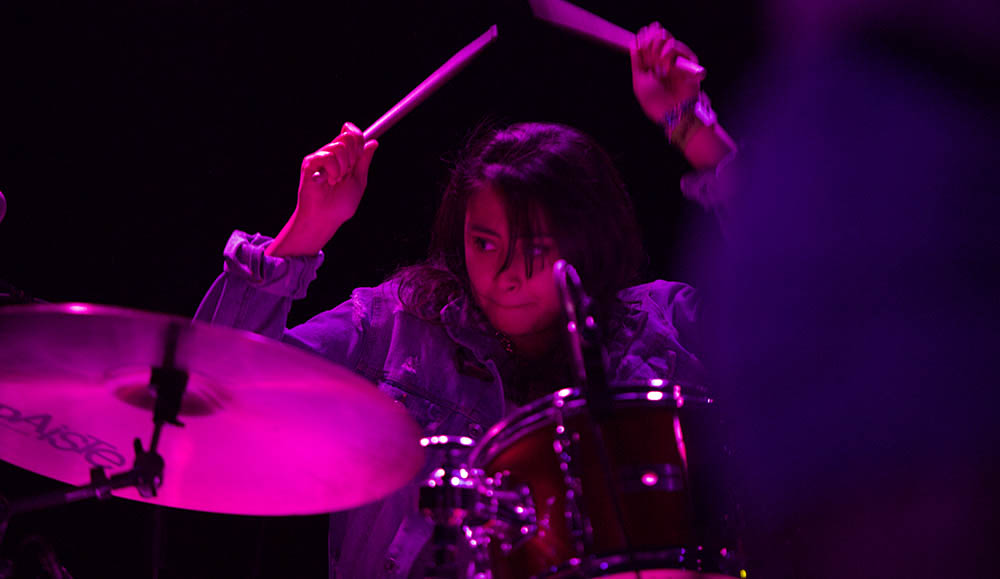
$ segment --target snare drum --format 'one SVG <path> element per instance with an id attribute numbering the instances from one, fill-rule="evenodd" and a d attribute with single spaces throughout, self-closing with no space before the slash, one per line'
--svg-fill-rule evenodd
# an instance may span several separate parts
<path id="1" fill-rule="evenodd" d="M 490 563 L 493 578 L 556 577 L 637 577 L 633 570 L 640 569 L 642 578 L 733 577 L 742 574 L 735 555 L 728 502 L 712 462 L 722 459 L 721 448 L 715 449 L 719 425 L 713 401 L 702 393 L 654 380 L 644 385 L 613 386 L 611 416 L 598 426 L 593 423 L 579 390 L 567 388 L 531 403 L 492 428 L 470 453 L 470 465 L 485 476 L 485 488 L 501 493 L 519 490 L 531 493 L 535 523 L 501 531 L 505 521 L 491 521 L 491 540 L 479 546 Z"/>

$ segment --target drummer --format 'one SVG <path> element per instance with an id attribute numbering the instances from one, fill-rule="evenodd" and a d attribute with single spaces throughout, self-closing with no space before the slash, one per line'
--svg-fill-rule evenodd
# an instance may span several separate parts
<path id="1" fill-rule="evenodd" d="M 303 297 L 323 260 L 322 249 L 358 208 L 377 146 L 349 122 L 335 140 L 303 159 L 296 210 L 276 238 L 234 232 L 225 249 L 225 268 L 200 305 L 195 319 L 250 330 L 310 349 L 362 375 L 405 406 L 428 434 L 458 434 L 476 438 L 514 408 L 571 383 L 562 307 L 552 271 L 554 261 L 565 259 L 577 269 L 604 331 L 610 363 L 609 380 L 622 381 L 659 377 L 696 384 L 704 370 L 689 344 L 697 314 L 697 293 L 684 283 L 660 281 L 634 286 L 644 256 L 632 205 L 611 159 L 592 139 L 573 128 L 556 124 L 522 123 L 489 132 L 468 145 L 454 166 L 433 227 L 430 253 L 424 262 L 404 268 L 377 287 L 355 289 L 350 300 L 292 329 L 285 328 L 292 301 Z M 641 29 L 631 55 L 634 93 L 646 116 L 659 125 L 697 171 L 682 186 L 684 194 L 713 209 L 721 202 L 716 173 L 735 152 L 735 145 L 711 114 L 698 77 L 673 65 L 679 55 L 698 62 L 695 54 L 656 23 Z M 331 517 L 330 570 L 334 577 L 423 576 L 420 554 L 432 531 L 417 510 L 415 483 L 378 502 Z"/>

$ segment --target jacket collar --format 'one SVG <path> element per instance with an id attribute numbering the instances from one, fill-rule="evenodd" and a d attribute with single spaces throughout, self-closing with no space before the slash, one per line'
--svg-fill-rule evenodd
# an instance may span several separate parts
<path id="1" fill-rule="evenodd" d="M 462 295 L 449 303 L 440 311 L 440 318 L 448 334 L 456 343 L 467 348 L 482 360 L 494 360 L 498 366 L 507 361 L 512 356 L 504 347 L 501 335 L 491 326 L 482 313 L 471 301 L 468 296 Z"/>

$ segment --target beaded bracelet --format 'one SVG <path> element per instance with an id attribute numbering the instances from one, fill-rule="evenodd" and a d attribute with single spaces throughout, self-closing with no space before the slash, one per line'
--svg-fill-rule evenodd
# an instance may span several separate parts
<path id="1" fill-rule="evenodd" d="M 699 92 L 699 94 L 679 104 L 665 114 L 663 124 L 668 141 L 683 150 L 691 136 L 695 133 L 699 123 L 704 126 L 713 126 L 716 122 L 716 117 L 708 97 L 704 92 Z"/>

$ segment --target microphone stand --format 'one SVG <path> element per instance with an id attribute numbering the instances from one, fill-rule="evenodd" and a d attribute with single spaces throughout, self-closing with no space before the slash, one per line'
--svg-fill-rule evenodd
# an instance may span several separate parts
<path id="1" fill-rule="evenodd" d="M 612 414 L 611 393 L 607 378 L 607 353 L 603 346 L 603 335 L 593 315 L 593 300 L 585 293 L 579 276 L 574 267 L 563 260 L 558 260 L 553 267 L 554 275 L 568 320 L 567 329 L 572 358 L 575 385 L 584 395 L 591 420 L 590 424 L 597 452 L 606 480 L 619 529 L 624 542 L 630 569 L 634 572 L 637 579 L 641 577 L 624 519 L 624 514 L 603 434 L 602 427 L 607 424 Z"/>

